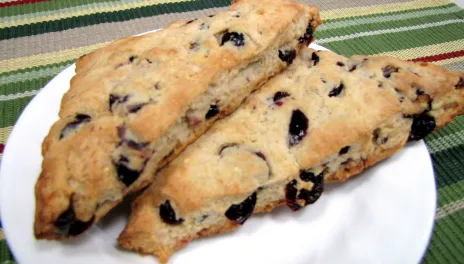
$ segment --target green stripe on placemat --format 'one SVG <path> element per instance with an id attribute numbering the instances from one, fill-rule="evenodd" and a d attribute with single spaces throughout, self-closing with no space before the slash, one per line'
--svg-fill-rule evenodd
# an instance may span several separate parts
<path id="1" fill-rule="evenodd" d="M 462 210 L 436 221 L 432 238 L 429 245 L 429 249 L 423 260 L 423 263 L 464 263 L 464 243 L 463 239 L 464 229 L 464 212 Z"/>
<path id="2" fill-rule="evenodd" d="M 74 7 L 82 5 L 86 5 L 94 3 L 102 4 L 114 5 L 118 5 L 117 1 L 111 0 L 69 0 L 67 1 L 48 1 L 40 2 L 29 4 L 18 5 L 6 7 L 0 9 L 0 16 L 11 16 L 48 11 L 55 11 L 60 9 Z M 142 0 L 138 2 L 143 2 Z"/>
<path id="3" fill-rule="evenodd" d="M 0 40 L 34 35 L 65 30 L 80 27 L 103 23 L 118 22 L 124 21 L 137 18 L 156 16 L 156 15 L 182 12 L 228 6 L 231 2 L 228 0 L 216 0 L 214 1 L 196 1 L 160 4 L 113 12 L 92 14 L 62 19 L 54 21 L 49 21 L 38 23 L 4 28 L 0 29 Z"/>
<path id="4" fill-rule="evenodd" d="M 391 33 L 384 33 L 370 32 L 371 36 L 365 36 L 361 37 L 353 36 L 349 39 L 341 41 L 336 41 L 332 40 L 324 43 L 321 43 L 319 38 L 315 41 L 329 49 L 330 49 L 348 57 L 357 54 L 361 54 L 370 55 L 388 51 L 399 50 L 428 45 L 452 41 L 462 39 L 464 38 L 464 21 L 460 22 L 451 21 L 452 23 L 445 25 L 438 25 L 431 24 L 423 25 L 419 25 L 427 28 L 412 29 L 407 27 L 402 28 L 403 31 Z"/>
<path id="5" fill-rule="evenodd" d="M 14 263 L 12 255 L 9 250 L 7 244 L 5 240 L 0 240 L 0 264 L 12 264 Z"/>

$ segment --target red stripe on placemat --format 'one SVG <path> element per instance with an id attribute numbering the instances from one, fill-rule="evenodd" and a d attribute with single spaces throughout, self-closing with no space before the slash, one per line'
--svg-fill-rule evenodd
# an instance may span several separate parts
<path id="1" fill-rule="evenodd" d="M 416 58 L 411 60 L 412 61 L 417 61 L 430 62 L 443 60 L 452 58 L 464 56 L 464 50 L 459 50 L 461 51 L 449 52 L 451 53 L 446 53 L 430 56 Z"/>
<path id="2" fill-rule="evenodd" d="M 0 8 L 3 7 L 14 6 L 16 5 L 27 4 L 39 2 L 51 1 L 49 0 L 19 0 L 21 1 L 16 1 L 0 3 Z"/>
<path id="3" fill-rule="evenodd" d="M 4 144 L 0 144 L 0 153 L 3 153 L 5 145 Z"/>

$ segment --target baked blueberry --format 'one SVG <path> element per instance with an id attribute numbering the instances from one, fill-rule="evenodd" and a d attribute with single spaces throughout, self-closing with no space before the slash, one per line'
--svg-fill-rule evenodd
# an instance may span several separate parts
<path id="1" fill-rule="evenodd" d="M 91 121 L 91 117 L 89 115 L 81 114 L 77 114 L 74 119 L 76 119 L 75 120 L 67 124 L 63 129 L 60 134 L 59 138 L 60 140 L 67 136 L 70 133 L 75 130 L 81 125 L 85 123 L 87 123 Z"/>
<path id="2" fill-rule="evenodd" d="M 150 142 L 137 142 L 133 140 L 128 140 L 127 142 L 127 146 L 130 148 L 137 150 L 141 150 L 146 147 L 149 143 Z"/>
<path id="3" fill-rule="evenodd" d="M 192 23 L 198 19 L 193 19 L 188 21 L 187 21 L 185 25 L 187 25 Z"/>
<path id="4" fill-rule="evenodd" d="M 346 146 L 342 148 L 341 148 L 339 152 L 339 155 L 341 155 L 345 154 L 349 151 L 350 147 L 351 146 Z"/>
<path id="5" fill-rule="evenodd" d="M 190 42 L 190 47 L 188 47 L 192 50 L 196 50 L 199 46 L 200 45 L 196 42 L 192 42 L 191 44 Z"/>
<path id="6" fill-rule="evenodd" d="M 312 172 L 309 170 L 301 170 L 299 176 L 302 181 L 307 182 L 311 182 L 314 184 L 321 184 L 323 177 L 324 172 L 319 173 L 321 174 L 316 175 Z"/>
<path id="7" fill-rule="evenodd" d="M 313 29 L 311 23 L 310 22 L 307 27 L 305 32 L 303 36 L 298 39 L 299 43 L 304 43 L 309 41 L 313 35 Z"/>
<path id="8" fill-rule="evenodd" d="M 234 221 L 239 224 L 243 224 L 249 217 L 253 212 L 256 203 L 257 197 L 257 195 L 255 191 L 251 196 L 247 197 L 245 200 L 238 204 L 232 204 L 229 208 L 225 213 L 225 216 L 230 220 Z"/>
<path id="9" fill-rule="evenodd" d="M 218 152 L 219 155 L 222 155 L 222 152 L 226 149 L 230 147 L 234 147 L 239 145 L 235 143 L 228 143 L 230 144 L 226 144 L 222 146 Z"/>
<path id="10" fill-rule="evenodd" d="M 313 52 L 311 57 L 311 60 L 315 61 L 314 62 L 314 66 L 316 66 L 319 62 L 320 58 L 319 57 L 315 52 Z"/>
<path id="11" fill-rule="evenodd" d="M 279 58 L 283 61 L 287 63 L 288 65 L 292 64 L 292 63 L 296 56 L 296 51 L 292 49 L 293 50 L 285 50 L 283 51 L 279 50 Z"/>
<path id="12" fill-rule="evenodd" d="M 128 162 L 129 161 L 127 157 L 123 156 L 122 156 L 118 163 L 115 164 L 116 169 L 118 177 L 118 179 L 124 183 L 127 187 L 131 185 L 134 181 L 135 182 L 140 175 L 139 171 L 128 168 L 126 164 L 123 164 Z"/>
<path id="13" fill-rule="evenodd" d="M 377 144 L 384 144 L 388 141 L 388 137 L 382 137 L 381 139 L 380 134 L 380 128 L 377 128 L 373 130 L 373 142 Z"/>
<path id="14" fill-rule="evenodd" d="M 456 89 L 459 89 L 464 88 L 464 79 L 461 77 L 460 77 L 458 82 L 455 86 Z"/>
<path id="15" fill-rule="evenodd" d="M 113 105 L 116 104 L 125 103 L 129 99 L 129 95 L 122 96 L 114 94 L 110 94 L 109 101 L 109 107 L 110 111 L 112 111 Z"/>
<path id="16" fill-rule="evenodd" d="M 324 179 L 324 172 L 322 172 L 316 176 L 312 173 L 308 173 L 303 177 L 301 175 L 306 173 L 304 170 L 300 172 L 300 178 L 302 178 L 303 179 L 305 177 L 310 180 L 307 181 L 313 183 L 311 190 L 304 189 L 301 189 L 298 195 L 298 199 L 301 199 L 305 201 L 305 206 L 309 204 L 311 204 L 318 200 L 321 195 L 323 191 Z"/>
<path id="17" fill-rule="evenodd" d="M 230 42 L 235 46 L 237 47 L 244 46 L 245 42 L 244 35 L 241 33 L 234 32 L 230 32 L 226 31 L 222 37 L 221 44 L 219 45 L 223 46 L 226 42 Z"/>
<path id="18" fill-rule="evenodd" d="M 435 129 L 436 125 L 434 117 L 430 116 L 425 113 L 422 114 L 413 116 L 413 121 L 410 130 L 410 134 L 408 139 L 409 141 L 414 140 L 420 140 L 422 139 Z"/>
<path id="19" fill-rule="evenodd" d="M 298 199 L 301 199 L 305 201 L 305 206 L 312 204 L 317 201 L 320 197 L 322 193 L 323 189 L 323 188 L 319 186 L 315 189 L 313 186 L 312 190 L 302 189 L 300 191 L 298 195 Z"/>
<path id="20" fill-rule="evenodd" d="M 209 119 L 215 116 L 219 113 L 219 109 L 217 105 L 213 104 L 211 105 L 210 105 L 209 109 L 205 116 L 206 119 Z"/>
<path id="21" fill-rule="evenodd" d="M 341 93 L 344 88 L 344 84 L 342 83 L 341 82 L 339 86 L 334 88 L 329 92 L 328 96 L 331 97 L 337 96 Z"/>
<path id="22" fill-rule="evenodd" d="M 255 152 L 255 153 L 257 156 L 265 161 L 266 161 L 266 159 L 265 155 L 261 152 Z"/>
<path id="23" fill-rule="evenodd" d="M 384 77 L 386 78 L 390 78 L 392 73 L 400 71 L 398 70 L 400 69 L 391 65 L 388 65 L 382 69 Z"/>
<path id="24" fill-rule="evenodd" d="M 306 116 L 298 109 L 294 110 L 293 110 L 289 126 L 288 135 L 288 143 L 290 147 L 296 145 L 306 136 L 308 127 L 309 126 L 309 122 Z"/>
<path id="25" fill-rule="evenodd" d="M 62 236 L 75 236 L 80 234 L 87 230 L 90 227 L 94 220 L 93 216 L 89 221 L 85 222 L 78 220 L 72 207 L 71 204 L 68 209 L 64 212 L 60 214 L 60 215 L 54 223 L 55 226 L 58 230 L 57 235 Z"/>
<path id="26" fill-rule="evenodd" d="M 138 58 L 139 57 L 134 55 L 130 57 L 129 60 L 131 63 L 135 61 L 134 60 Z"/>
<path id="27" fill-rule="evenodd" d="M 290 94 L 286 92 L 279 91 L 275 93 L 273 98 L 273 102 L 276 102 L 286 97 L 290 96 Z"/>
<path id="28" fill-rule="evenodd" d="M 175 225 L 180 224 L 184 222 L 184 219 L 182 218 L 177 218 L 174 210 L 171 205 L 169 200 L 166 200 L 165 203 L 161 204 L 159 208 L 159 213 L 161 218 L 164 222 L 168 224 Z"/>
<path id="29" fill-rule="evenodd" d="M 283 105 L 283 102 L 280 100 L 287 97 L 291 95 L 290 94 L 286 92 L 283 92 L 279 91 L 277 92 L 276 92 L 273 98 L 273 101 L 276 105 L 281 106 Z"/>
<path id="30" fill-rule="evenodd" d="M 135 113 L 142 109 L 146 104 L 147 103 L 137 103 L 139 104 L 129 105 L 127 108 L 128 112 L 131 113 Z"/>
<path id="31" fill-rule="evenodd" d="M 292 180 L 286 185 L 285 190 L 285 200 L 287 205 L 292 211 L 296 211 L 300 209 L 301 209 L 301 207 L 296 200 L 298 190 L 296 187 L 297 182 L 296 180 Z"/>

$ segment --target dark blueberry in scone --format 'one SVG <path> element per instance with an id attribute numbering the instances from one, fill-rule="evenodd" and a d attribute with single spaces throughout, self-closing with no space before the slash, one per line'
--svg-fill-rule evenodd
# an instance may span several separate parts
<path id="1" fill-rule="evenodd" d="M 117 129 L 117 133 L 119 138 L 123 139 L 125 137 L 126 129 L 125 125 L 120 125 L 122 126 L 118 126 Z"/>
<path id="2" fill-rule="evenodd" d="M 256 203 L 257 197 L 257 195 L 255 191 L 251 196 L 247 197 L 245 200 L 238 204 L 232 204 L 229 208 L 225 213 L 225 216 L 230 220 L 234 221 L 239 224 L 243 224 L 249 217 L 253 212 Z"/>
<path id="3" fill-rule="evenodd" d="M 130 57 L 129 60 L 131 63 L 135 61 L 134 60 L 138 58 L 139 57 L 134 55 Z"/>
<path id="4" fill-rule="evenodd" d="M 75 116 L 75 120 L 67 124 L 63 129 L 60 134 L 59 140 L 60 139 L 62 139 L 79 127 L 81 125 L 85 123 L 87 123 L 91 121 L 91 117 L 88 115 L 82 114 L 78 114 Z"/>
<path id="5" fill-rule="evenodd" d="M 431 116 L 424 113 L 423 114 L 417 115 L 413 117 L 413 121 L 411 126 L 409 138 L 408 139 L 409 141 L 414 140 L 418 140 L 422 139 L 435 129 L 436 126 L 435 119 Z"/>
<path id="6" fill-rule="evenodd" d="M 384 77 L 386 78 L 390 78 L 392 73 L 397 72 L 398 72 L 399 69 L 396 67 L 389 65 L 387 66 L 382 69 Z"/>
<path id="7" fill-rule="evenodd" d="M 380 130 L 381 129 L 377 128 L 373 130 L 373 137 L 372 139 L 374 143 L 379 144 L 384 144 L 388 141 L 388 137 L 380 137 Z"/>
<path id="8" fill-rule="evenodd" d="M 292 63 L 296 56 L 296 51 L 294 50 L 285 50 L 283 51 L 279 50 L 279 58 L 283 61 L 287 63 L 288 65 L 292 64 Z"/>
<path id="9" fill-rule="evenodd" d="M 265 161 L 266 161 L 266 159 L 265 155 L 261 152 L 255 152 L 256 155 Z"/>
<path id="10" fill-rule="evenodd" d="M 303 36 L 298 39 L 299 43 L 303 43 L 308 41 L 313 35 L 313 29 L 311 23 L 307 25 L 307 27 L 305 32 Z"/>
<path id="11" fill-rule="evenodd" d="M 296 200 L 298 190 L 296 187 L 297 181 L 295 180 L 293 180 L 287 184 L 285 188 L 285 200 L 287 205 L 292 211 L 296 211 L 300 209 L 301 209 L 301 205 L 298 204 Z"/>
<path id="12" fill-rule="evenodd" d="M 456 89 L 464 88 L 464 79 L 461 77 L 460 77 L 458 82 L 455 86 Z"/>
<path id="13" fill-rule="evenodd" d="M 344 84 L 342 82 L 339 86 L 334 88 L 329 92 L 328 96 L 331 97 L 337 96 L 341 93 L 344 88 Z"/>
<path id="14" fill-rule="evenodd" d="M 278 101 L 286 97 L 290 96 L 290 94 L 286 92 L 279 91 L 275 93 L 273 99 L 274 102 Z"/>
<path id="15" fill-rule="evenodd" d="M 226 149 L 230 147 L 234 147 L 239 145 L 235 143 L 229 143 L 224 145 L 219 149 L 218 154 L 221 155 L 222 155 L 222 152 Z"/>
<path id="16" fill-rule="evenodd" d="M 301 189 L 298 195 L 298 199 L 301 199 L 305 201 L 305 206 L 309 204 L 311 204 L 317 201 L 321 195 L 323 191 L 324 177 L 324 172 L 320 173 L 321 174 L 316 175 L 310 172 L 309 173 L 304 170 L 300 172 L 300 178 L 313 183 L 311 190 L 304 189 Z"/>
<path id="17" fill-rule="evenodd" d="M 342 148 L 341 148 L 339 152 L 339 155 L 341 155 L 345 154 L 349 151 L 350 147 L 351 146 L 346 146 Z"/>
<path id="18" fill-rule="evenodd" d="M 312 204 L 317 201 L 320 197 L 322 193 L 323 189 L 322 188 L 318 186 L 318 188 L 310 190 L 305 189 L 301 189 L 298 195 L 298 199 L 301 199 L 305 201 L 305 206 Z"/>
<path id="19" fill-rule="evenodd" d="M 322 175 L 316 175 L 312 172 L 309 170 L 301 170 L 299 176 L 302 181 L 306 182 L 310 182 L 314 183 L 320 181 L 320 176 Z"/>
<path id="20" fill-rule="evenodd" d="M 180 224 L 184 222 L 184 219 L 182 218 L 178 218 L 177 219 L 176 214 L 171 205 L 169 200 L 166 200 L 166 202 L 160 205 L 159 212 L 161 218 L 165 223 L 173 225 Z"/>
<path id="21" fill-rule="evenodd" d="M 315 52 L 313 52 L 311 57 L 311 60 L 315 61 L 314 62 L 314 66 L 316 66 L 319 62 L 320 58 L 319 57 Z"/>
<path id="22" fill-rule="evenodd" d="M 206 119 L 209 119 L 215 116 L 219 113 L 219 109 L 217 105 L 213 104 L 211 105 L 210 105 L 209 109 L 205 116 Z"/>
<path id="23" fill-rule="evenodd" d="M 198 19 L 193 19 L 188 21 L 187 20 L 186 25 L 190 24 Z"/>
<path id="24" fill-rule="evenodd" d="M 239 46 L 244 46 L 245 42 L 244 35 L 241 33 L 234 32 L 230 32 L 226 31 L 223 36 L 221 42 L 221 46 L 225 44 L 227 42 L 231 42 L 234 46 L 241 47 Z"/>
<path id="25" fill-rule="evenodd" d="M 57 235 L 62 236 L 75 236 L 80 234 L 87 230 L 90 227 L 94 220 L 94 216 L 87 222 L 83 222 L 77 219 L 74 211 L 71 204 L 68 209 L 64 212 L 60 214 L 60 215 L 54 224 L 58 230 Z"/>
<path id="26" fill-rule="evenodd" d="M 277 105 L 279 106 L 283 105 L 283 102 L 280 100 L 286 97 L 290 96 L 290 94 L 286 92 L 279 91 L 277 92 L 276 92 L 273 98 L 273 102 Z"/>
<path id="27" fill-rule="evenodd" d="M 115 165 L 118 176 L 118 179 L 123 182 L 126 186 L 130 186 L 133 182 L 135 182 L 140 175 L 139 171 L 128 168 L 126 164 L 123 164 L 128 162 L 129 161 L 127 157 L 123 156 L 122 156 L 120 160 Z"/>
<path id="28" fill-rule="evenodd" d="M 129 100 L 129 95 L 122 96 L 114 94 L 110 94 L 109 101 L 109 107 L 110 111 L 112 111 L 113 105 L 127 102 L 128 98 Z"/>
<path id="29" fill-rule="evenodd" d="M 291 147 L 297 144 L 306 136 L 309 123 L 307 117 L 298 109 L 294 110 L 293 110 L 289 126 L 288 135 L 288 143 L 290 147 Z"/>
<path id="30" fill-rule="evenodd" d="M 128 140 L 127 142 L 127 146 L 130 148 L 137 150 L 141 150 L 146 147 L 149 143 L 150 142 L 137 142 L 133 140 Z"/>
<path id="31" fill-rule="evenodd" d="M 137 104 L 131 105 L 127 107 L 128 112 L 131 113 L 135 113 L 142 109 L 146 104 L 147 103 L 139 103 Z"/>
<path id="32" fill-rule="evenodd" d="M 415 91 L 416 95 L 420 96 L 418 95 L 424 95 L 425 93 L 423 89 L 417 88 Z"/>
<path id="33" fill-rule="evenodd" d="M 192 42 L 192 44 L 191 42 L 189 48 L 192 50 L 194 50 L 198 48 L 199 46 L 200 45 L 196 42 Z"/>

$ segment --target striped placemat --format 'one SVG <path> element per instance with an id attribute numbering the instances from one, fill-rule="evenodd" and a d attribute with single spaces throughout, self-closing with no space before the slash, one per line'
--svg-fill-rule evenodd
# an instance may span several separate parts
<path id="1" fill-rule="evenodd" d="M 64 1 L 36 0 L 8 1 L 0 0 L 0 163 L 6 140 L 22 110 L 48 81 L 82 55 L 102 46 L 115 39 L 141 33 L 167 25 L 170 21 L 178 19 L 189 19 L 214 13 L 230 4 L 230 0 L 83 0 Z M 344 1 L 313 0 L 304 2 L 320 6 L 324 23 L 316 33 L 317 43 L 346 56 L 355 54 L 388 55 L 410 60 L 428 61 L 456 71 L 464 71 L 464 10 L 447 0 L 366 0 Z M 464 263 L 464 117 L 458 117 L 455 122 L 427 137 L 426 142 L 433 160 L 438 191 L 438 207 L 433 235 L 423 263 Z M 8 250 L 3 233 L 0 228 L 0 263 L 14 263 L 13 257 Z"/>

